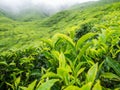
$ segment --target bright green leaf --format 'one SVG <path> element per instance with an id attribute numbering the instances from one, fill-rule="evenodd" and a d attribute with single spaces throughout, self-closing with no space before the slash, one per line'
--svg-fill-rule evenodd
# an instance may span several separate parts
<path id="1" fill-rule="evenodd" d="M 50 90 L 50 89 L 54 84 L 54 83 L 58 81 L 58 79 L 51 79 L 53 80 L 49 80 L 44 83 L 43 83 L 39 86 L 38 87 L 36 90 Z"/>
<path id="2" fill-rule="evenodd" d="M 80 88 L 76 86 L 68 86 L 68 87 L 63 90 L 80 90 Z"/>
<path id="3" fill-rule="evenodd" d="M 98 80 L 96 84 L 94 86 L 92 90 L 102 90 L 102 86 L 100 85 L 100 81 Z"/>
<path id="4" fill-rule="evenodd" d="M 77 78 L 85 69 L 85 68 L 81 68 L 77 73 Z"/>
<path id="5" fill-rule="evenodd" d="M 60 76 L 59 75 L 52 72 L 49 72 L 45 74 L 42 76 L 42 79 L 54 77 L 60 78 Z"/>
<path id="6" fill-rule="evenodd" d="M 92 84 L 91 82 L 88 83 L 82 86 L 79 90 L 91 90 Z"/>
<path id="7" fill-rule="evenodd" d="M 61 53 L 59 57 L 59 67 L 61 67 L 65 68 L 66 64 L 66 62 L 65 57 L 63 53 Z"/>
<path id="8" fill-rule="evenodd" d="M 14 85 L 11 84 L 7 82 L 5 83 L 12 88 L 14 90 L 15 90 L 15 89 Z"/>
<path id="9" fill-rule="evenodd" d="M 5 61 L 1 61 L 3 62 L 0 62 L 0 65 L 3 65 L 7 66 L 8 65 Z"/>
<path id="10" fill-rule="evenodd" d="M 111 73 L 112 72 L 108 72 L 101 75 L 101 77 L 102 77 L 115 80 L 118 81 L 120 81 L 120 77 L 115 74 Z"/>
<path id="11" fill-rule="evenodd" d="M 120 76 L 120 64 L 114 60 L 112 60 L 112 59 L 107 57 L 106 60 L 107 64 L 108 62 L 109 67 L 113 68 L 113 69 L 116 73 L 116 74 Z"/>
<path id="12" fill-rule="evenodd" d="M 53 41 L 53 46 L 55 46 L 56 42 L 60 39 L 66 40 L 70 45 L 74 48 L 75 45 L 72 39 L 66 35 L 62 34 L 57 34 L 52 38 L 54 42 Z"/>
<path id="13" fill-rule="evenodd" d="M 89 42 L 85 44 L 81 49 L 78 55 L 77 56 L 78 59 L 80 60 L 80 59 L 84 54 L 85 53 L 87 48 L 93 43 L 91 42 Z M 78 50 L 78 49 L 77 48 L 77 50 Z"/>
<path id="14" fill-rule="evenodd" d="M 98 63 L 97 63 L 93 65 L 89 70 L 87 74 L 87 82 L 92 82 L 93 83 L 96 78 L 97 73 L 98 69 Z"/>
<path id="15" fill-rule="evenodd" d="M 25 90 L 27 90 L 27 87 L 20 86 L 20 89 Z"/>
<path id="16" fill-rule="evenodd" d="M 84 35 L 78 40 L 78 41 L 76 45 L 76 50 L 80 50 L 79 49 L 85 42 L 87 40 L 96 35 L 96 33 L 88 33 Z"/>
<path id="17" fill-rule="evenodd" d="M 34 80 L 30 85 L 29 83 L 27 90 L 34 90 L 34 88 L 36 84 L 37 80 Z"/>
<path id="18" fill-rule="evenodd" d="M 18 78 L 16 78 L 15 82 L 15 86 L 16 88 L 19 84 L 21 79 L 19 76 Z"/>

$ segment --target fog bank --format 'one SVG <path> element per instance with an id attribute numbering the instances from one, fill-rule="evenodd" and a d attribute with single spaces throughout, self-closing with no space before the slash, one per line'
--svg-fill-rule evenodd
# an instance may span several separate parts
<path id="1" fill-rule="evenodd" d="M 0 0 L 0 8 L 6 11 L 14 13 L 18 13 L 22 11 L 23 10 L 31 8 L 34 8 L 41 11 L 54 13 L 66 8 L 67 8 L 73 5 L 85 2 L 92 1 L 99 1 L 97 0 Z"/>

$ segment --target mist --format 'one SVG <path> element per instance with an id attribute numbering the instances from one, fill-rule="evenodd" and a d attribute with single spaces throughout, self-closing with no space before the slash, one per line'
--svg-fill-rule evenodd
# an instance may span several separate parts
<path id="1" fill-rule="evenodd" d="M 39 11 L 42 11 L 47 12 L 51 14 L 67 8 L 73 5 L 86 2 L 91 1 L 99 1 L 97 0 L 73 0 L 75 1 L 71 0 L 0 0 L 0 9 L 4 10 L 5 11 L 10 12 L 14 14 L 19 13 L 24 10 L 31 9 L 29 8 L 34 9 L 35 9 Z"/>

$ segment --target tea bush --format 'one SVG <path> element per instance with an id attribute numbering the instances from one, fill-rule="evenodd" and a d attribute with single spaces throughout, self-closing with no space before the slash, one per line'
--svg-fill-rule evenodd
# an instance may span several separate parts
<path id="1" fill-rule="evenodd" d="M 92 90 L 90 89 L 96 90 L 98 86 L 100 90 L 108 89 L 106 88 L 119 90 L 120 76 L 120 64 L 119 60 L 120 46 L 119 44 L 120 40 L 120 31 L 112 30 L 102 30 L 101 33 L 88 33 L 84 35 L 76 42 L 74 42 L 72 38 L 63 34 L 57 34 L 52 38 L 48 40 L 43 40 L 44 43 L 42 47 L 38 49 L 30 49 L 23 51 L 11 52 L 0 56 L 1 62 L 0 61 L 1 67 L 1 89 L 9 89 L 18 90 L 20 89 L 29 90 L 30 87 L 37 90 L 48 90 L 52 87 L 52 90 L 61 90 L 59 89 L 67 90 L 71 88 L 77 90 Z M 28 87 L 22 87 L 25 86 L 28 85 Z M 31 81 L 36 80 L 33 82 Z"/>
<path id="2" fill-rule="evenodd" d="M 96 5 L 96 9 L 91 7 L 82 9 L 73 10 L 69 10 L 66 12 L 61 12 L 51 17 L 49 17 L 42 21 L 21 22 L 10 20 L 6 24 L 7 18 L 2 19 L 0 27 L 0 39 L 1 37 L 0 44 L 0 85 L 0 90 L 120 90 L 120 20 L 120 8 L 119 10 L 120 3 L 118 2 L 116 3 L 108 4 L 104 4 L 104 6 Z M 66 34 L 57 33 L 56 31 L 63 32 L 63 29 Z M 45 37 L 51 37 L 50 39 L 45 39 Z M 15 47 L 20 49 L 15 50 Z M 54 33 L 57 34 L 53 35 Z M 42 39 L 43 35 L 44 38 Z"/>

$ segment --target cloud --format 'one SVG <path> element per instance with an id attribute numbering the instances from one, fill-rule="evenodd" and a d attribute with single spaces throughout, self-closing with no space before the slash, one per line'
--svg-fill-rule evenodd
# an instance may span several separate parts
<path id="1" fill-rule="evenodd" d="M 0 0 L 0 8 L 2 8 L 2 9 L 14 12 L 19 12 L 24 9 L 32 7 L 34 7 L 38 8 L 39 6 L 39 8 L 44 10 L 44 9 L 48 11 L 51 10 L 53 10 L 53 12 L 58 11 L 64 8 L 69 7 L 72 5 L 76 4 L 77 3 L 81 3 L 89 1 L 99 1 L 97 0 Z"/>
<path id="2" fill-rule="evenodd" d="M 53 1 L 47 0 L 31 0 L 32 2 L 32 3 L 36 4 L 41 3 L 45 3 L 51 5 L 61 5 L 68 4 L 81 3 L 89 1 L 99 1 L 97 0 L 51 0 Z"/>

